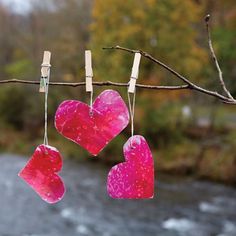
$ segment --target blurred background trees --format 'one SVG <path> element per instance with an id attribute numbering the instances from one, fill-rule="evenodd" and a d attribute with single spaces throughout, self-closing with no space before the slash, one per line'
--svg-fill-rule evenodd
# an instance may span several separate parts
<path id="1" fill-rule="evenodd" d="M 202 86 L 221 91 L 218 81 L 218 76 L 208 52 L 207 38 L 205 33 L 204 16 L 209 12 L 212 16 L 211 25 L 213 33 L 213 41 L 227 84 L 232 92 L 236 97 L 236 88 L 235 84 L 236 74 L 235 60 L 236 56 L 236 5 L 234 0 L 205 1 L 199 0 L 189 0 L 185 1 L 177 0 L 128 0 L 124 2 L 116 0 L 40 0 L 28 1 L 28 7 L 17 8 L 6 0 L 0 0 L 0 79 L 19 79 L 38 80 L 40 75 L 40 67 L 43 51 L 47 49 L 52 52 L 52 66 L 51 81 L 84 81 L 84 49 L 92 48 L 95 80 L 128 81 L 134 56 L 117 51 L 104 51 L 101 47 L 119 45 L 135 49 L 143 49 L 175 69 L 179 72 Z M 219 149 L 217 163 L 225 163 L 225 173 L 229 166 L 236 165 L 236 157 L 232 153 L 235 143 L 234 139 L 236 115 L 233 107 L 220 104 L 220 102 L 206 96 L 185 91 L 152 91 L 138 90 L 135 124 L 137 133 L 145 135 L 160 158 L 158 165 L 162 168 L 168 170 L 186 167 L 190 172 L 195 170 L 199 155 L 206 155 L 198 166 L 205 165 L 212 169 L 206 171 L 201 169 L 203 175 L 216 169 L 215 178 L 223 179 L 221 172 L 215 162 L 208 161 L 208 156 L 215 157 L 214 149 L 216 144 Z M 37 86 L 1 85 L 0 90 L 0 117 L 1 125 L 0 146 L 2 150 L 29 152 L 30 147 L 41 140 L 43 130 L 43 95 L 39 94 Z M 87 100 L 85 93 L 82 88 L 61 88 L 50 86 L 49 115 L 52 141 L 59 145 L 64 144 L 66 154 L 77 156 L 77 146 L 57 135 L 53 126 L 53 117 L 57 106 L 64 99 L 69 98 Z M 141 63 L 139 82 L 147 84 L 166 85 L 180 84 L 178 80 L 157 66 L 144 59 Z M 105 151 L 110 155 L 121 156 L 121 147 L 129 133 L 128 128 L 119 138 L 111 143 Z M 119 89 L 123 96 L 126 101 L 126 89 Z M 222 148 L 225 141 L 228 145 L 228 149 Z M 208 150 L 205 146 L 209 140 L 215 142 L 210 142 Z M 96 88 L 97 95 L 103 88 Z"/>

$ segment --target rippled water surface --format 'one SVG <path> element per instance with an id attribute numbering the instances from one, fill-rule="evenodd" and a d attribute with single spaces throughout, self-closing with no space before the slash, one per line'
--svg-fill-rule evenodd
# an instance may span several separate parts
<path id="1" fill-rule="evenodd" d="M 65 161 L 62 174 L 67 188 L 67 192 L 63 200 L 59 203 L 55 205 L 49 205 L 43 202 L 17 175 L 18 171 L 25 165 L 27 159 L 21 157 L 9 155 L 0 155 L 0 185 L 1 189 L 0 202 L 0 236 L 72 236 L 76 235 L 103 236 L 236 236 L 236 189 L 213 183 L 196 181 L 188 179 L 177 179 L 173 177 L 159 176 L 158 185 L 156 183 L 156 195 L 154 199 L 150 200 L 114 200 L 108 197 L 106 193 L 106 178 L 109 168 L 103 166 L 97 163 L 77 163 L 70 161 Z"/>

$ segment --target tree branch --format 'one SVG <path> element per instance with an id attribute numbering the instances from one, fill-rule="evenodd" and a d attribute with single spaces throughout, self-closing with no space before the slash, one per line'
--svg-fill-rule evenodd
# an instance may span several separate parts
<path id="1" fill-rule="evenodd" d="M 134 50 L 127 48 L 119 46 L 114 46 L 110 47 L 103 47 L 103 49 L 120 50 L 131 53 L 139 53 L 144 57 L 159 65 L 174 75 L 179 79 L 183 81 L 188 87 L 188 89 L 194 90 L 208 95 L 219 99 L 225 103 L 235 104 L 236 106 L 236 100 L 233 99 L 220 94 L 218 92 L 205 89 L 197 85 L 190 81 L 185 77 L 181 75 L 173 69 L 171 68 L 167 65 L 155 58 L 146 52 L 145 52 L 141 50 Z"/>
<path id="2" fill-rule="evenodd" d="M 153 62 L 157 64 L 172 74 L 187 85 L 188 87 L 186 88 L 190 89 L 203 93 L 221 100 L 224 103 L 236 105 L 236 101 L 229 91 L 226 87 L 220 67 L 216 56 L 213 48 L 211 38 L 209 26 L 210 15 L 206 15 L 205 19 L 207 30 L 208 40 L 209 46 L 213 59 L 215 62 L 217 70 L 218 70 L 220 83 L 223 89 L 227 96 L 222 95 L 215 91 L 208 90 L 201 87 L 192 82 L 188 79 L 182 75 L 180 74 L 169 66 L 157 59 L 148 53 L 139 49 L 138 50 L 134 50 L 127 48 L 119 46 L 105 47 L 102 49 L 119 50 L 131 53 L 139 53 L 144 57 Z"/>
<path id="3" fill-rule="evenodd" d="M 164 90 L 180 90 L 189 89 L 189 87 L 188 85 L 170 86 L 160 86 L 150 85 L 136 84 L 136 87 L 139 88 L 145 89 Z M 16 83 L 21 84 L 26 84 L 39 85 L 40 83 L 40 81 L 32 81 L 15 79 L 11 79 L 9 80 L 0 80 L 0 84 Z M 96 86 L 108 86 L 123 87 L 127 87 L 128 85 L 128 83 L 122 83 L 107 81 L 103 82 L 99 82 L 93 81 L 93 85 Z M 85 86 L 85 82 L 70 83 L 60 82 L 49 82 L 49 85 L 52 86 L 63 86 L 74 87 Z"/>
<path id="4" fill-rule="evenodd" d="M 205 18 L 206 27 L 208 39 L 209 48 L 214 62 L 218 72 L 219 76 L 219 80 L 222 87 L 227 96 L 233 100 L 234 100 L 233 96 L 231 94 L 228 89 L 227 89 L 223 78 L 223 74 L 220 67 L 215 53 L 214 50 L 212 43 L 210 29 L 209 23 L 210 19 L 210 15 L 208 14 Z"/>

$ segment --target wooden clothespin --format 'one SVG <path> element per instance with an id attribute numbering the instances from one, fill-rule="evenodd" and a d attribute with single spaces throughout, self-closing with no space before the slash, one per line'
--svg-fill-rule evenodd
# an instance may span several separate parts
<path id="1" fill-rule="evenodd" d="M 44 94 L 47 90 L 47 86 L 49 81 L 50 74 L 50 70 L 51 64 L 50 65 L 51 56 L 51 52 L 47 51 L 44 51 L 43 60 L 41 67 L 41 74 L 40 85 L 39 92 L 44 92 Z"/>
<path id="2" fill-rule="evenodd" d="M 139 71 L 139 67 L 141 59 L 141 54 L 139 53 L 135 53 L 135 54 L 132 70 L 131 76 L 130 78 L 128 92 L 131 93 L 135 93 L 136 80 L 138 79 Z"/>
<path id="3" fill-rule="evenodd" d="M 92 94 L 93 90 L 92 79 L 93 78 L 92 61 L 92 57 L 91 52 L 90 50 L 86 50 L 85 53 L 85 64 L 86 80 L 86 92 L 91 92 Z"/>

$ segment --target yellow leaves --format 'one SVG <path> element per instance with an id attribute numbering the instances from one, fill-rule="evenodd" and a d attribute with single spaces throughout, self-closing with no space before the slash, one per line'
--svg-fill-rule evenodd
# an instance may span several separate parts
<path id="1" fill-rule="evenodd" d="M 137 25 L 133 26 L 131 25 L 128 25 L 124 26 L 120 34 L 120 38 L 121 42 L 131 37 L 137 37 L 139 33 L 140 35 L 142 32 L 142 27 L 141 27 Z"/>
<path id="2" fill-rule="evenodd" d="M 192 68 L 195 69 L 196 71 L 200 71 L 202 67 L 202 66 L 207 64 L 209 60 L 208 61 L 209 56 L 207 51 L 202 48 L 198 47 L 192 47 L 192 53 L 191 53 L 193 60 L 196 59 L 194 60 L 198 62 L 199 63 L 195 63 L 196 68 Z M 192 66 L 194 66 L 193 64 Z"/>
<path id="3" fill-rule="evenodd" d="M 70 82 L 74 81 L 75 80 L 74 75 L 73 75 L 69 73 L 65 74 L 63 76 L 63 81 Z"/>
<path id="4" fill-rule="evenodd" d="M 140 48 L 151 53 L 152 55 L 165 62 L 177 70 L 178 72 L 190 77 L 194 80 L 200 77 L 204 64 L 208 58 L 205 53 L 204 49 L 200 48 L 196 42 L 196 33 L 195 24 L 200 21 L 199 14 L 202 10 L 201 6 L 193 1 L 171 0 L 172 1 L 160 0 L 126 0 L 125 2 L 118 0 L 99 0 L 94 2 L 91 45 L 95 48 L 106 46 L 120 45 L 136 49 Z M 98 68 L 98 73 L 103 79 L 126 80 L 130 72 L 132 59 L 132 55 L 123 54 L 120 52 L 105 52 L 107 62 L 104 62 L 103 67 Z M 153 68 L 157 67 L 147 60 L 143 60 L 140 74 L 140 78 L 145 78 L 145 84 L 153 74 Z M 160 85 L 163 80 L 172 82 L 171 78 L 167 78 L 166 74 L 162 71 L 154 75 L 155 78 L 160 78 Z M 95 61 L 100 62 L 103 56 L 100 50 L 95 50 Z M 167 94 L 170 99 L 174 99 L 180 94 L 173 91 Z M 153 83 L 158 84 L 158 79 Z"/>
<path id="5" fill-rule="evenodd" d="M 189 27 L 190 23 L 193 23 L 198 21 L 200 16 L 200 14 L 202 11 L 203 10 L 201 6 L 197 5 L 194 1 L 184 1 L 184 2 L 181 0 L 175 0 L 172 2 L 175 2 L 175 8 L 172 10 L 170 16 L 169 14 L 169 18 L 179 26 L 185 27 Z"/>
<path id="6" fill-rule="evenodd" d="M 147 2 L 148 7 L 152 7 L 156 4 L 158 4 L 158 0 L 145 0 L 146 4 Z"/>
<path id="7" fill-rule="evenodd" d="M 146 13 L 144 9 L 142 8 L 137 8 L 135 12 L 134 11 L 133 15 L 136 20 L 144 20 L 146 16 Z"/>

